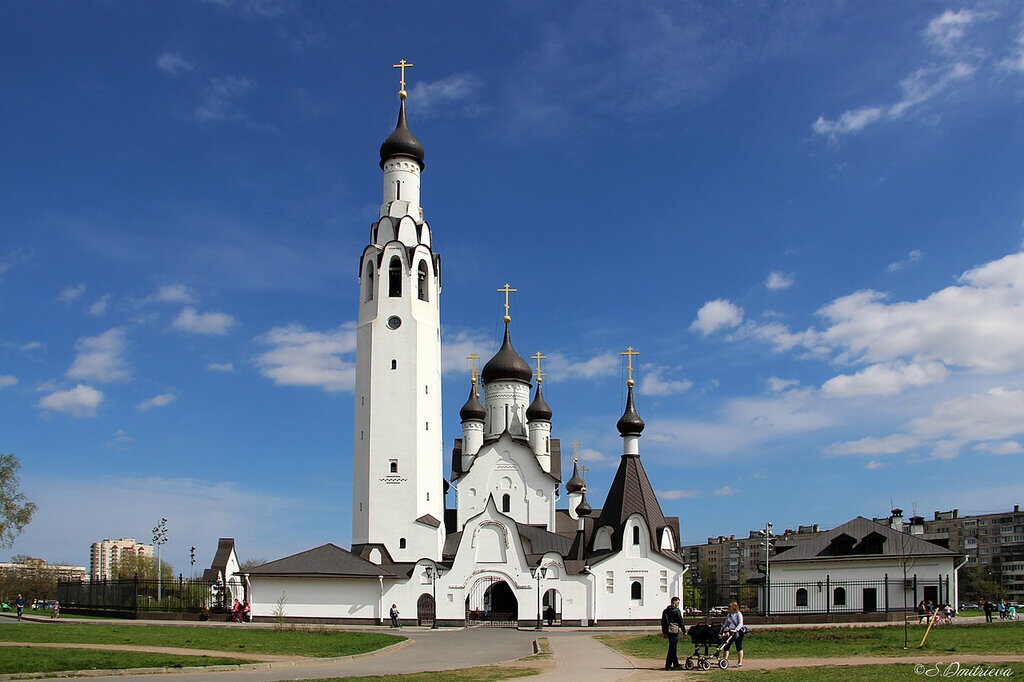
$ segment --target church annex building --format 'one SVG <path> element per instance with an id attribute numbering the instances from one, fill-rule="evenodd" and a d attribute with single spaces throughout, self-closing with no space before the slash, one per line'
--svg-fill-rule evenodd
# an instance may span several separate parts
<path id="1" fill-rule="evenodd" d="M 351 550 L 327 544 L 255 567 L 242 576 L 255 619 L 372 624 L 387 622 L 394 603 L 405 623 L 534 625 L 539 612 L 556 622 L 575 625 L 651 624 L 657 622 L 670 597 L 680 593 L 686 568 L 678 552 L 679 519 L 665 517 L 641 462 L 639 444 L 644 425 L 634 406 L 631 348 L 627 400 L 616 426 L 623 442 L 620 464 L 601 509 L 591 508 L 576 460 L 566 481 L 560 441 L 552 436 L 552 410 L 543 397 L 542 378 L 513 348 L 507 292 L 504 337 L 500 348 L 473 377 L 461 413 L 462 437 L 454 441 L 450 477 L 445 480 L 441 398 L 440 261 L 419 201 L 425 150 L 406 124 L 404 69 L 397 126 L 380 148 L 384 200 L 360 259 Z M 456 509 L 444 509 L 448 485 L 456 486 Z"/>

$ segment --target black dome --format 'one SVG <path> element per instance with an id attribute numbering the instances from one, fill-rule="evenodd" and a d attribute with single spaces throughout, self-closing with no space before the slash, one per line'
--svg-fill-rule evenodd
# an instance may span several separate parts
<path id="1" fill-rule="evenodd" d="M 624 413 L 617 423 L 617 428 L 621 436 L 632 435 L 640 435 L 645 427 L 644 423 L 637 413 L 634 406 L 633 387 L 631 384 L 628 388 L 627 405 Z"/>
<path id="2" fill-rule="evenodd" d="M 593 511 L 591 507 L 588 503 L 585 496 L 585 488 L 583 491 L 583 497 L 580 503 L 576 508 L 576 514 L 581 517 L 585 517 L 590 515 Z"/>
<path id="3" fill-rule="evenodd" d="M 577 463 L 574 458 L 573 472 L 572 477 L 566 483 L 565 488 L 568 493 L 573 493 L 580 492 L 584 487 L 584 483 L 580 476 L 579 476 Z"/>
<path id="4" fill-rule="evenodd" d="M 462 422 L 471 421 L 485 421 L 486 413 L 477 396 L 475 381 L 471 386 L 469 397 L 460 411 L 460 417 Z"/>
<path id="5" fill-rule="evenodd" d="M 536 392 L 534 399 L 531 403 L 526 412 L 526 416 L 528 420 L 550 421 L 552 416 L 552 411 L 544 399 L 540 382 L 538 381 Z"/>
<path id="6" fill-rule="evenodd" d="M 405 108 L 403 99 L 400 108 L 398 120 L 395 131 L 385 140 L 380 149 L 380 167 L 383 168 L 386 161 L 390 158 L 397 156 L 404 156 L 409 157 L 417 161 L 422 169 L 424 165 L 424 148 L 407 126 Z"/>
<path id="7" fill-rule="evenodd" d="M 498 352 L 487 362 L 482 371 L 481 376 L 484 384 L 499 380 L 517 380 L 529 384 L 533 375 L 531 367 L 516 352 L 512 346 L 508 324 L 506 322 L 504 341 Z"/>

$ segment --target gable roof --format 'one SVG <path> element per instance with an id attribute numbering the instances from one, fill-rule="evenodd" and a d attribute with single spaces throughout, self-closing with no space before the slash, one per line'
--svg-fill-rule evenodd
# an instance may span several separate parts
<path id="1" fill-rule="evenodd" d="M 835 559 L 851 559 L 875 557 L 895 558 L 932 556 L 945 557 L 956 557 L 957 553 L 932 543 L 915 535 L 895 530 L 887 525 L 859 516 L 839 526 L 798 544 L 772 558 L 772 564 L 790 562 Z M 848 545 L 850 553 L 836 553 L 838 545 Z"/>
<path id="2" fill-rule="evenodd" d="M 383 576 L 387 578 L 397 577 L 392 571 L 363 559 L 356 555 L 332 543 L 328 543 L 318 547 L 261 565 L 250 570 L 248 575 L 253 576 L 329 577 L 372 577 Z"/>

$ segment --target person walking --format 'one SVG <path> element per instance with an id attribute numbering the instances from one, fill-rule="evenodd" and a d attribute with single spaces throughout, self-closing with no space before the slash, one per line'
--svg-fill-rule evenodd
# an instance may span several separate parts
<path id="1" fill-rule="evenodd" d="M 393 603 L 390 609 L 389 613 L 391 621 L 391 628 L 399 628 L 399 616 L 400 614 L 396 604 Z"/>
<path id="2" fill-rule="evenodd" d="M 983 608 L 986 620 L 986 623 L 993 623 L 993 613 L 995 609 L 994 604 L 989 600 L 983 600 Z"/>
<path id="3" fill-rule="evenodd" d="M 732 601 L 729 605 L 729 612 L 726 619 L 722 627 L 722 634 L 732 637 L 731 641 L 725 645 L 725 660 L 728 660 L 732 644 L 736 644 L 737 654 L 737 661 L 736 668 L 742 667 L 744 655 L 743 650 L 743 637 L 747 630 L 744 625 L 743 616 L 736 601 Z"/>
<path id="4" fill-rule="evenodd" d="M 19 621 L 22 620 L 23 611 L 26 605 L 26 601 L 20 593 L 19 593 L 15 602 L 17 613 L 17 618 Z"/>
<path id="5" fill-rule="evenodd" d="M 679 608 L 680 598 L 672 597 L 670 605 L 665 608 L 662 614 L 661 622 L 662 636 L 668 639 L 668 649 L 665 664 L 665 670 L 676 670 L 683 669 L 678 659 L 677 652 L 678 641 L 681 633 L 685 628 L 681 612 Z"/>

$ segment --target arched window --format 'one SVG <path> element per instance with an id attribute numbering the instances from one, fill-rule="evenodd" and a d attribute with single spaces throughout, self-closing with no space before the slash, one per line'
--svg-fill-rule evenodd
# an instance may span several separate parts
<path id="1" fill-rule="evenodd" d="M 397 474 L 398 472 L 398 461 L 396 460 L 391 460 L 390 463 L 390 473 L 393 474 Z"/>
<path id="2" fill-rule="evenodd" d="M 641 535 L 639 526 L 633 526 L 632 531 L 632 542 L 635 546 L 640 544 L 640 535 Z"/>
<path id="3" fill-rule="evenodd" d="M 425 261 L 420 261 L 418 268 L 418 298 L 422 301 L 429 301 L 428 276 L 428 269 Z"/>
<path id="4" fill-rule="evenodd" d="M 391 364 L 391 368 L 392 370 L 396 370 L 397 368 L 397 361 L 396 359 L 392 359 Z"/>
<path id="5" fill-rule="evenodd" d="M 389 266 L 389 297 L 402 297 L 402 266 L 401 259 L 396 256 L 391 259 Z"/>
<path id="6" fill-rule="evenodd" d="M 509 494 L 504 494 L 502 497 L 502 513 L 510 513 L 510 499 L 511 499 Z"/>
<path id="7" fill-rule="evenodd" d="M 406 538 L 400 538 L 399 543 L 399 549 L 406 549 Z"/>
<path id="8" fill-rule="evenodd" d="M 631 599 L 636 600 L 642 600 L 642 583 L 639 581 L 635 581 L 631 583 Z"/>
<path id="9" fill-rule="evenodd" d="M 374 268 L 373 264 L 368 262 L 366 267 L 366 271 L 364 281 L 365 290 L 364 297 L 364 301 L 368 302 L 373 300 L 374 296 Z"/>
<path id="10" fill-rule="evenodd" d="M 833 592 L 833 604 L 836 606 L 846 606 L 846 595 L 845 588 L 841 587 L 836 587 Z"/>
<path id="11" fill-rule="evenodd" d="M 808 606 L 808 594 L 807 590 L 803 588 L 799 588 L 796 592 L 796 606 Z"/>

